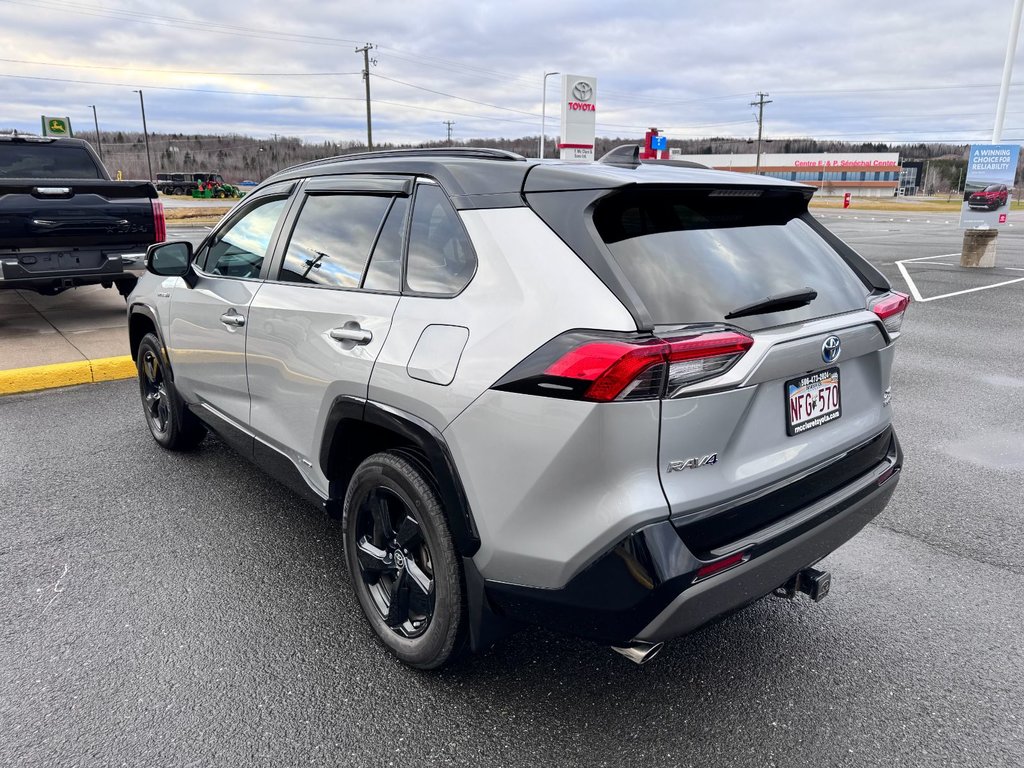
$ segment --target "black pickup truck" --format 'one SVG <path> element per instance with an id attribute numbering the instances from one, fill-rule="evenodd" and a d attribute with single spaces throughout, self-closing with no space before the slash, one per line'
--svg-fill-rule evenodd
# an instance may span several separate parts
<path id="1" fill-rule="evenodd" d="M 117 288 L 125 297 L 131 292 L 143 267 L 147 245 L 167 239 L 164 212 L 154 185 L 147 181 L 112 181 L 90 145 L 79 139 L 0 136 L 0 289 L 18 288 L 53 295 L 72 287 L 95 284 Z"/>

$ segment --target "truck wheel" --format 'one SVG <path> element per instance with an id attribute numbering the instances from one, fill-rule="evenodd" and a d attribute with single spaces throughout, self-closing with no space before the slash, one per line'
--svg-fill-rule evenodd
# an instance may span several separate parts
<path id="1" fill-rule="evenodd" d="M 174 187 L 173 190 L 173 195 L 177 195 L 179 196 L 184 194 L 184 190 L 180 187 Z"/>
<path id="2" fill-rule="evenodd" d="M 195 448 L 202 440 L 207 431 L 200 421 L 184 407 L 167 372 L 160 342 L 154 334 L 150 333 L 144 336 L 139 345 L 136 360 L 140 392 L 147 423 L 154 438 L 162 447 L 174 451 L 183 451 Z"/>
<path id="3" fill-rule="evenodd" d="M 380 641 L 403 662 L 421 669 L 434 669 L 454 660 L 466 645 L 467 609 L 461 566 L 439 499 L 429 476 L 401 453 L 388 451 L 369 456 L 355 471 L 348 487 L 343 508 L 344 547 L 349 574 L 365 617 Z"/>
<path id="4" fill-rule="evenodd" d="M 114 281 L 114 284 L 122 297 L 124 297 L 126 301 L 138 282 L 136 278 L 132 277 L 130 278 L 125 278 Z M 109 287 L 109 285 L 105 285 L 104 287 Z"/>

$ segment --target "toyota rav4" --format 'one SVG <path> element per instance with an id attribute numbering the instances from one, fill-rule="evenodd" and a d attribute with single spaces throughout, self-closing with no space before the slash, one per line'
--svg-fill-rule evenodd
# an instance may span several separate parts
<path id="1" fill-rule="evenodd" d="M 278 173 L 239 204 L 197 249 L 179 241 L 149 248 L 146 273 L 129 301 L 130 337 L 146 422 L 158 444 L 175 451 L 196 447 L 208 428 L 275 477 L 341 518 L 346 562 L 353 588 L 371 629 L 395 655 L 418 668 L 438 667 L 464 648 L 481 649 L 517 626 L 534 623 L 611 646 L 636 662 L 646 661 L 666 642 L 769 594 L 825 596 L 830 576 L 812 567 L 882 511 L 896 487 L 903 457 L 891 424 L 890 382 L 895 343 L 908 302 L 881 274 L 807 213 L 812 188 L 770 178 L 617 159 L 587 165 L 540 162 L 497 150 L 445 149 L 370 153 L 313 162 Z"/>
<path id="2" fill-rule="evenodd" d="M 1009 194 L 1007 186 L 1002 184 L 992 184 L 970 194 L 968 198 L 968 206 L 971 208 L 980 208 L 990 210 L 995 210 L 1006 205 L 1009 198 Z"/>

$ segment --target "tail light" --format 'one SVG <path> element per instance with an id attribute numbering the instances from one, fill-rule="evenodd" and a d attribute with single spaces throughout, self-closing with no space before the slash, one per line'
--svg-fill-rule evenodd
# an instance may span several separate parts
<path id="1" fill-rule="evenodd" d="M 495 385 L 496 389 L 599 402 L 652 399 L 677 396 L 684 387 L 721 375 L 734 365 L 753 344 L 752 337 L 732 330 L 716 330 L 674 339 L 599 336 L 577 332 L 566 334 L 550 342 L 513 369 Z"/>
<path id="2" fill-rule="evenodd" d="M 163 203 L 159 200 L 153 199 L 151 201 L 154 225 L 155 237 L 154 242 L 162 242 L 166 241 L 167 237 L 166 221 Z"/>
<path id="3" fill-rule="evenodd" d="M 905 294 L 893 291 L 876 300 L 870 305 L 870 309 L 879 317 L 889 336 L 894 338 L 899 335 L 905 313 L 910 303 L 910 297 Z"/>

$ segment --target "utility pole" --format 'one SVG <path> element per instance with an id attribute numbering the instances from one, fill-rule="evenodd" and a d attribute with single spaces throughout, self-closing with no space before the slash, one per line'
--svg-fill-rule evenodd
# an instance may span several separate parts
<path id="1" fill-rule="evenodd" d="M 152 167 L 148 130 L 146 123 L 146 119 L 143 95 L 142 89 L 133 91 L 139 94 L 145 140 L 147 159 L 149 174 L 149 180 L 152 181 L 154 177 Z"/>
<path id="2" fill-rule="evenodd" d="M 89 105 L 93 111 L 98 153 L 102 161 L 103 158 L 103 154 L 98 122 L 96 106 L 94 105 Z"/>
<path id="3" fill-rule="evenodd" d="M 455 121 L 447 120 L 442 122 L 447 126 L 447 144 L 450 148 L 452 145 L 452 127 Z"/>
<path id="4" fill-rule="evenodd" d="M 758 128 L 758 132 L 756 148 L 756 166 L 755 173 L 759 175 L 760 171 L 761 154 L 763 127 L 763 110 L 765 105 L 773 102 L 767 99 L 768 94 L 763 92 L 757 92 L 758 100 L 749 105 L 758 107 L 758 114 L 757 118 Z"/>
<path id="5" fill-rule="evenodd" d="M 370 73 L 369 69 L 371 62 L 368 52 L 376 46 L 367 42 L 363 47 L 354 49 L 356 53 L 362 53 L 364 57 L 364 68 L 362 73 L 365 84 L 367 122 L 367 145 L 368 151 L 373 151 L 372 130 L 371 105 L 370 84 Z M 376 65 L 376 59 L 372 62 Z"/>

